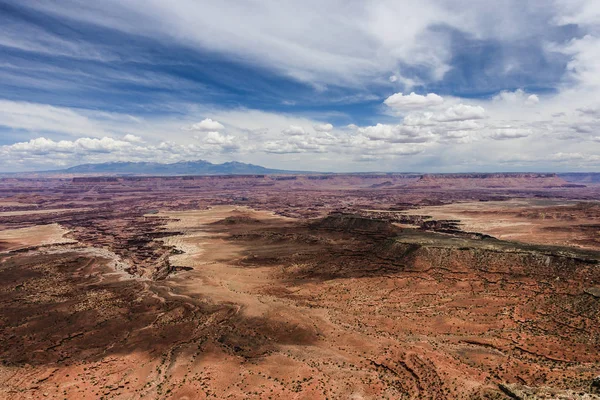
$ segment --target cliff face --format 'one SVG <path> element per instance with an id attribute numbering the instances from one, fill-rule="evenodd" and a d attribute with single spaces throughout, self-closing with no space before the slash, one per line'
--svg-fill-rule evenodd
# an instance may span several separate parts
<path id="1" fill-rule="evenodd" d="M 566 254 L 550 254 L 542 250 L 534 250 L 515 248 L 509 249 L 503 246 L 476 245 L 478 241 L 486 244 L 486 240 L 465 240 L 462 246 L 457 240 L 457 246 L 440 246 L 435 243 L 425 243 L 403 242 L 401 238 L 397 242 L 380 249 L 380 254 L 392 261 L 404 265 L 404 271 L 421 272 L 431 272 L 432 270 L 451 271 L 456 274 L 493 275 L 507 279 L 545 280 L 558 282 L 563 281 L 572 281 L 568 289 L 578 293 L 584 290 L 586 281 L 600 281 L 600 272 L 597 261 L 584 255 Z"/>
<path id="2" fill-rule="evenodd" d="M 527 173 L 500 173 L 484 174 L 474 173 L 472 174 L 432 174 L 424 175 L 416 182 L 411 186 L 420 187 L 445 188 L 528 188 L 541 188 L 562 187 L 569 184 L 556 174 L 551 173 L 547 174 Z"/>
<path id="3" fill-rule="evenodd" d="M 310 225 L 314 229 L 320 229 L 340 231 L 351 232 L 357 234 L 364 234 L 378 236 L 389 236 L 394 234 L 399 230 L 387 221 L 371 218 L 358 216 L 353 214 L 334 213 Z"/>
<path id="4" fill-rule="evenodd" d="M 563 379 L 572 379 L 564 366 L 598 362 L 598 317 L 600 310 L 600 252 L 518 243 L 458 232 L 454 234 L 432 232 L 424 229 L 402 229 L 386 221 L 349 214 L 336 213 L 307 224 L 308 229 L 287 227 L 276 236 L 236 236 L 236 241 L 259 240 L 261 253 L 247 261 L 274 259 L 282 262 L 281 276 L 299 287 L 301 282 L 325 282 L 327 289 L 306 297 L 307 301 L 324 301 L 333 319 L 349 324 L 357 323 L 360 329 L 372 332 L 371 340 L 399 338 L 401 349 L 411 348 L 411 338 L 444 338 L 429 352 L 420 347 L 392 357 L 373 358 L 375 368 L 403 371 L 403 365 L 409 365 L 414 374 L 400 379 L 407 386 L 416 381 L 414 391 L 420 391 L 419 398 L 446 398 L 438 395 L 442 387 L 446 358 L 450 354 L 456 370 L 469 371 L 481 362 L 483 375 L 491 372 L 490 379 L 503 387 L 512 382 L 525 381 L 535 393 L 528 398 L 538 398 L 546 386 L 564 387 Z M 558 399 L 566 391 L 545 396 Z M 502 398 L 481 395 L 469 398 Z M 316 238 L 311 242 L 299 238 L 309 237 Z M 521 389 L 510 387 L 514 393 Z"/>

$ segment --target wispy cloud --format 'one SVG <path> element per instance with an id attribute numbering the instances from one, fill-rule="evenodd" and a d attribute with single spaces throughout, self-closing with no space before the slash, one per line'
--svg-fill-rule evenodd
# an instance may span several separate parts
<path id="1" fill-rule="evenodd" d="M 418 3 L 394 0 L 345 2 L 341 0 L 290 2 L 270 0 L 249 3 L 239 0 L 224 3 L 192 0 L 107 0 L 99 3 L 80 0 L 8 1 L 0 18 L 0 126 L 2 159 L 0 168 L 44 167 L 102 160 L 228 158 L 297 169 L 350 169 L 471 168 L 505 168 L 510 159 L 533 170 L 540 165 L 565 169 L 597 165 L 598 142 L 600 70 L 600 10 L 595 0 L 557 0 L 552 2 L 423 0 Z"/>

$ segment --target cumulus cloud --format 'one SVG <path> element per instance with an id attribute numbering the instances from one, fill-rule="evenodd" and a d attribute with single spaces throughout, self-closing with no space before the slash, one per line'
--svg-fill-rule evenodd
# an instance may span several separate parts
<path id="1" fill-rule="evenodd" d="M 534 94 L 528 96 L 526 101 L 525 102 L 526 105 L 534 105 L 538 104 L 540 100 L 538 96 Z"/>
<path id="2" fill-rule="evenodd" d="M 474 106 L 462 104 L 458 104 L 447 109 L 442 113 L 436 116 L 435 115 L 435 120 L 442 122 L 461 121 L 482 119 L 485 118 L 485 109 L 481 106 Z"/>
<path id="3" fill-rule="evenodd" d="M 220 123 L 209 118 L 207 118 L 199 122 L 183 128 L 184 130 L 195 131 L 219 131 L 224 129 L 224 126 Z"/>
<path id="4" fill-rule="evenodd" d="M 480 114 L 476 113 L 457 113 L 455 109 L 449 109 L 447 112 L 438 114 L 434 113 L 409 113 L 403 120 L 403 124 L 407 126 L 423 126 L 436 127 L 447 130 L 462 130 L 481 129 L 483 126 L 475 120 L 479 119 Z M 475 119 L 472 114 L 476 117 Z"/>
<path id="5" fill-rule="evenodd" d="M 155 144 L 147 144 L 143 142 L 134 142 L 107 137 L 97 138 L 84 137 L 73 140 L 65 140 L 57 141 L 43 137 L 36 138 L 29 141 L 0 146 L 0 157 L 3 163 L 8 163 L 20 165 L 20 169 L 27 169 L 40 166 L 48 168 L 58 165 L 65 165 L 86 162 L 129 161 L 137 161 L 160 160 L 165 162 L 186 159 L 191 160 L 201 158 L 210 154 L 235 152 L 241 147 L 236 141 L 235 137 L 217 132 L 208 132 L 204 138 L 199 144 L 181 144 L 165 141 Z"/>
<path id="6" fill-rule="evenodd" d="M 521 148 L 527 157 L 520 157 L 521 163 L 570 163 L 576 166 L 594 162 L 599 140 L 600 34 L 600 10 L 597 0 L 558 0 L 545 3 L 543 7 L 519 0 L 500 2 L 454 2 L 446 0 L 423 0 L 416 4 L 399 0 L 304 2 L 296 4 L 267 0 L 253 4 L 254 12 L 249 14 L 245 2 L 205 2 L 182 0 L 172 3 L 138 0 L 107 0 L 92 6 L 82 0 L 42 2 L 22 0 L 24 11 L 33 9 L 61 18 L 110 28 L 118 35 L 132 35 L 201 53 L 209 52 L 251 64 L 278 75 L 277 79 L 295 79 L 312 85 L 319 103 L 342 87 L 348 98 L 364 100 L 385 87 L 398 87 L 403 92 L 390 95 L 382 105 L 387 115 L 314 114 L 316 119 L 292 114 L 296 107 L 286 107 L 287 112 L 278 114 L 243 108 L 225 108 L 204 104 L 182 104 L 174 94 L 177 104 L 146 103 L 161 112 L 131 115 L 99 111 L 95 102 L 85 98 L 94 110 L 0 99 L 0 132 L 2 143 L 17 142 L 0 147 L 3 169 L 13 168 L 13 163 L 56 163 L 118 159 L 149 160 L 191 159 L 237 151 L 239 157 L 254 157 L 254 162 L 281 165 L 293 158 L 277 155 L 294 152 L 304 168 L 315 169 L 328 152 L 336 165 L 354 161 L 379 161 L 401 157 L 417 166 L 421 154 L 434 161 L 429 167 L 449 170 L 466 161 L 465 168 L 494 167 Z M 5 17 L 1 42 L 5 47 L 52 57 L 92 60 L 97 64 L 122 58 L 122 48 L 111 48 L 111 44 L 60 37 L 41 26 L 8 24 L 14 19 Z M 500 75 L 471 64 L 462 44 L 483 48 L 492 43 L 503 51 L 493 54 Z M 457 98 L 448 93 L 457 86 L 477 94 L 488 92 L 478 84 L 491 76 L 499 76 L 492 88 L 511 88 L 488 98 Z M 542 86 L 556 89 L 538 94 L 515 88 L 515 82 L 528 82 L 532 76 L 538 77 L 528 87 Z M 164 89 L 173 85 L 162 72 L 159 79 L 144 75 L 144 84 Z M 273 105 L 303 103 L 301 96 L 291 98 L 273 97 Z M 54 79 L 53 95 L 60 96 L 65 82 Z M 68 83 L 78 90 L 86 75 L 79 75 Z M 474 73 L 473 80 L 456 78 L 470 68 Z M 74 103 L 48 96 L 56 104 Z M 35 73 L 29 70 L 19 78 L 30 79 Z M 466 61 L 467 68 L 454 63 L 457 58 Z M 530 59 L 543 60 L 544 65 L 528 63 Z M 324 118 L 335 122 L 336 128 L 322 122 Z M 138 85 L 139 79 L 131 76 L 127 80 Z M 445 92 L 443 98 L 427 89 Z M 0 67 L 0 78 L 9 76 Z M 309 24 L 320 29 L 305 30 Z M 44 77 L 57 75 L 42 71 Z M 531 71 L 533 65 L 542 69 Z"/>
<path id="7" fill-rule="evenodd" d="M 301 160 L 303 164 L 289 165 L 289 169 L 334 169 L 338 164 L 345 163 L 347 170 L 360 170 L 360 165 L 351 163 L 379 160 L 378 169 L 395 168 L 392 160 L 401 156 L 407 168 L 425 159 L 439 160 L 434 168 L 447 171 L 448 165 L 478 168 L 482 165 L 504 165 L 506 155 L 514 152 L 516 142 L 532 154 L 528 161 L 521 157 L 518 165 L 532 165 L 542 162 L 552 165 L 567 165 L 568 161 L 548 156 L 540 158 L 536 155 L 560 153 L 590 155 L 599 139 L 596 127 L 600 115 L 597 101 L 559 101 L 547 95 L 535 110 L 525 105 L 532 94 L 513 90 L 489 99 L 466 100 L 448 97 L 441 104 L 424 109 L 416 108 L 390 122 L 390 115 L 385 116 L 387 122 L 360 127 L 352 124 L 337 129 L 330 124 L 284 114 L 276 114 L 253 110 L 211 110 L 212 121 L 224 121 L 228 132 L 197 130 L 193 139 L 179 128 L 187 122 L 190 127 L 206 110 L 201 110 L 182 121 L 177 119 L 146 122 L 141 118 L 124 115 L 103 115 L 68 109 L 52 110 L 48 118 L 55 118 L 55 126 L 66 125 L 74 116 L 97 128 L 94 133 L 106 131 L 111 135 L 81 137 L 71 140 L 57 140 L 48 135 L 0 147 L 0 158 L 5 169 L 22 170 L 27 168 L 50 169 L 54 166 L 118 160 L 150 160 L 173 161 L 220 157 L 235 153 L 235 159 L 262 164 L 280 165 L 287 160 Z M 573 165 L 588 166 L 598 162 L 587 156 L 580 159 L 572 159 Z M 35 109 L 46 110 L 44 106 L 26 104 L 22 115 L 30 116 Z M 331 168 L 323 167 L 317 160 L 336 159 Z M 9 102 L 14 110 L 18 110 L 14 102 Z M 171 141 L 163 141 L 167 132 Z M 293 158 L 284 154 L 296 154 Z"/>
<path id="8" fill-rule="evenodd" d="M 600 84 L 600 52 L 596 49 L 600 48 L 600 36 L 588 34 L 581 38 L 574 38 L 565 45 L 557 45 L 552 47 L 553 50 L 562 52 L 570 56 L 572 60 L 568 63 L 567 70 L 572 78 L 582 84 L 588 87 L 593 87 L 597 88 Z"/>
<path id="9" fill-rule="evenodd" d="M 403 124 L 407 126 L 434 126 L 440 123 L 434 117 L 434 113 L 428 112 L 421 113 L 417 113 L 413 112 L 405 116 L 403 120 Z"/>
<path id="10" fill-rule="evenodd" d="M 408 95 L 404 95 L 403 93 L 397 93 L 390 96 L 384 101 L 384 104 L 397 111 L 402 111 L 414 109 L 424 109 L 436 106 L 438 106 L 444 102 L 444 99 L 440 96 L 434 93 L 430 93 L 426 95 L 420 95 L 412 92 Z"/>
<path id="11" fill-rule="evenodd" d="M 514 91 L 502 91 L 498 94 L 493 97 L 493 102 L 502 102 L 507 103 L 514 106 L 522 105 L 533 106 L 539 103 L 540 101 L 539 97 L 535 94 L 527 94 L 523 89 L 518 89 Z"/>
<path id="12" fill-rule="evenodd" d="M 54 153 L 105 153 L 118 152 L 123 150 L 132 148 L 133 144 L 127 141 L 114 139 L 109 137 L 97 138 L 80 138 L 73 141 L 61 140 L 63 141 L 56 141 L 43 137 L 32 139 L 27 142 L 20 142 L 9 145 L 0 146 L 0 154 L 7 156 L 11 156 L 17 154 L 26 155 L 30 154 L 39 155 L 50 155 Z"/>
<path id="13" fill-rule="evenodd" d="M 123 138 L 124 141 L 132 143 L 142 143 L 143 141 L 143 139 L 139 136 L 134 135 L 130 134 L 126 134 Z"/>
<path id="14" fill-rule="evenodd" d="M 123 141 L 136 142 L 151 139 L 161 139 L 167 134 L 171 137 L 188 137 L 181 132 L 182 117 L 160 114 L 144 117 L 124 113 L 110 112 L 91 109 L 61 107 L 45 104 L 0 99 L 0 135 L 7 130 L 18 132 L 29 132 L 28 138 L 33 136 L 50 138 L 61 137 L 72 137 L 77 138 L 82 136 L 99 138 L 104 137 L 121 137 Z M 218 128 L 223 126 L 219 123 L 210 119 L 206 121 Z M 186 122 L 198 118 L 194 115 L 184 117 Z M 208 125 L 200 125 L 203 129 Z M 185 126 L 189 128 L 192 124 Z"/>
<path id="15" fill-rule="evenodd" d="M 599 118 L 600 118 L 600 108 L 596 107 L 581 107 L 583 108 L 578 108 L 577 110 L 581 115 L 590 117 Z"/>
<path id="16" fill-rule="evenodd" d="M 553 160 L 562 161 L 583 160 L 587 158 L 588 156 L 581 153 L 565 153 L 559 152 L 551 155 L 550 158 Z"/>
<path id="17" fill-rule="evenodd" d="M 484 125 L 480 121 L 474 120 L 463 120 L 459 121 L 452 121 L 439 126 L 446 131 L 459 131 L 476 130 L 480 130 L 484 128 Z"/>
<path id="18" fill-rule="evenodd" d="M 235 137 L 231 135 L 225 135 L 218 132 L 208 132 L 202 140 L 203 143 L 210 146 L 213 146 L 220 151 L 225 152 L 230 152 L 238 150 L 240 148 L 240 144 L 237 142 Z"/>
<path id="19" fill-rule="evenodd" d="M 430 131 L 416 127 L 400 125 L 389 125 L 379 123 L 378 125 L 359 128 L 357 132 L 371 140 L 375 140 L 384 141 L 390 143 L 423 143 L 431 141 L 435 138 Z"/>
<path id="20" fill-rule="evenodd" d="M 270 141 L 265 143 L 262 149 L 265 153 L 281 154 L 304 153 L 323 153 L 327 151 L 327 147 L 316 142 L 312 139 L 307 137 L 301 137 L 295 136 L 286 141 L 281 140 L 279 141 Z"/>
<path id="21" fill-rule="evenodd" d="M 44 155 L 52 152 L 61 153 L 72 153 L 76 147 L 74 142 L 68 141 L 60 141 L 56 142 L 50 139 L 43 137 L 39 137 L 26 142 L 20 142 L 10 145 L 5 145 L 0 148 L 3 155 L 8 156 L 11 152 L 16 153 L 27 154 Z"/>
<path id="22" fill-rule="evenodd" d="M 377 125 L 358 128 L 358 133 L 370 139 L 375 140 L 386 140 L 394 136 L 397 126 L 390 125 L 378 123 Z"/>
<path id="23" fill-rule="evenodd" d="M 264 143 L 263 149 L 266 153 L 279 154 L 287 154 L 300 153 L 303 151 L 293 144 L 281 141 L 269 141 Z"/>
<path id="24" fill-rule="evenodd" d="M 532 134 L 532 132 L 530 129 L 518 128 L 506 127 L 497 129 L 490 137 L 495 140 L 506 140 L 526 138 Z"/>
<path id="25" fill-rule="evenodd" d="M 333 125 L 329 123 L 324 123 L 326 124 L 317 124 L 313 126 L 314 130 L 318 132 L 331 132 L 333 129 Z"/>
<path id="26" fill-rule="evenodd" d="M 505 164 L 532 165 L 540 163 L 547 163 L 549 162 L 553 164 L 577 166 L 598 166 L 600 162 L 600 155 L 593 155 L 577 152 L 557 152 L 546 155 L 535 155 L 518 153 L 508 157 L 503 157 L 498 159 L 498 162 Z"/>
<path id="27" fill-rule="evenodd" d="M 355 160 L 364 161 L 371 161 L 375 159 L 380 159 L 390 157 L 404 157 L 419 154 L 423 152 L 424 148 L 421 144 L 401 143 L 392 143 L 382 140 L 374 140 L 362 134 L 358 134 L 350 137 L 340 143 L 340 148 L 345 150 L 345 153 L 353 156 Z"/>
<path id="28" fill-rule="evenodd" d="M 307 133 L 306 132 L 303 127 L 294 125 L 290 125 L 290 126 L 282 131 L 283 135 L 293 136 L 304 135 Z"/>
<path id="29" fill-rule="evenodd" d="M 291 127 L 287 130 L 291 130 L 293 134 L 284 132 L 284 138 L 270 140 L 257 148 L 257 150 L 275 154 L 300 153 L 315 153 L 336 152 L 336 146 L 341 140 L 339 136 L 331 134 L 328 132 L 320 131 L 324 135 L 310 135 L 296 127 Z M 325 128 L 329 128 L 330 124 L 326 124 Z"/>

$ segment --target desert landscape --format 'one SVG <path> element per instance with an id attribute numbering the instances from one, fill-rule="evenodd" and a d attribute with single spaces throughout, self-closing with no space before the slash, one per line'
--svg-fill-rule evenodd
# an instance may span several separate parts
<path id="1" fill-rule="evenodd" d="M 160 0 L 0 0 L 0 400 L 202 400 L 206 399 L 259 400 L 600 400 L 600 0 L 351 0 L 260 1 Z"/>
<path id="2" fill-rule="evenodd" d="M 15 399 L 249 399 L 600 399 L 600 185 L 575 183 L 553 174 L 409 175 L 405 174 L 271 175 L 155 177 L 148 176 L 110 177 L 105 176 L 5 178 L 0 181 L 0 359 L 0 398 Z"/>

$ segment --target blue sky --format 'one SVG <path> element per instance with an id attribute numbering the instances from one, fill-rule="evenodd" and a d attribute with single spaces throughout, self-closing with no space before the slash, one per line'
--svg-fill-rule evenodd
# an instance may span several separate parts
<path id="1" fill-rule="evenodd" d="M 597 170 L 600 165 L 600 95 L 600 6 L 597 1 L 577 0 L 478 2 L 460 0 L 386 1 L 232 1 L 224 3 L 190 0 L 107 0 L 96 4 L 81 0 L 0 1 L 0 171 L 43 170 L 85 162 L 207 159 L 214 162 L 237 160 L 281 168 L 333 171 L 536 171 Z"/>

